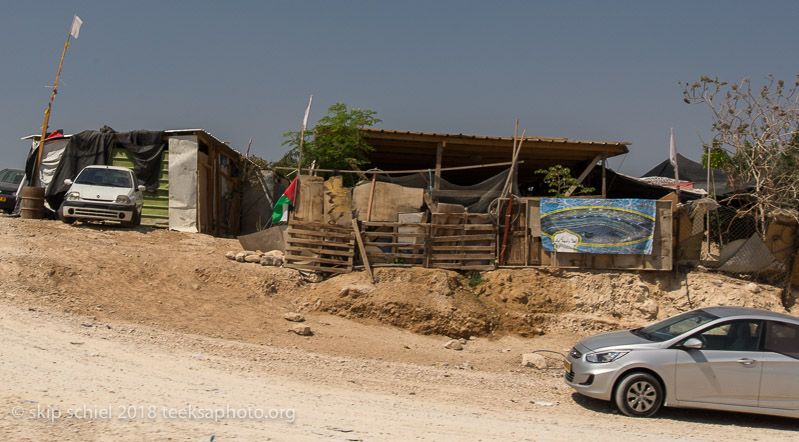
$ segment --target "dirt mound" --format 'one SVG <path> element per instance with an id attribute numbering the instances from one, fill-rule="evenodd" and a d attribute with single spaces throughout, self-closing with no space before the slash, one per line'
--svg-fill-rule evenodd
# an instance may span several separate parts
<path id="1" fill-rule="evenodd" d="M 454 337 L 482 336 L 491 332 L 495 325 L 491 314 L 481 303 L 479 297 L 463 284 L 463 279 L 458 273 L 444 270 L 417 268 L 385 268 L 375 270 L 375 284 L 371 283 L 363 272 L 335 277 L 314 286 L 312 290 L 303 292 L 304 307 L 337 315 L 345 318 L 377 322 L 408 329 L 420 334 L 437 334 Z"/>
<path id="2" fill-rule="evenodd" d="M 467 276 L 452 271 L 418 268 L 377 268 L 373 284 L 362 271 L 330 278 L 320 283 L 308 283 L 294 270 L 233 262 L 224 257 L 227 250 L 241 250 L 237 240 L 145 228 L 126 230 L 94 225 L 68 226 L 58 222 L 0 217 L 0 272 L 11 277 L 4 280 L 4 292 L 25 295 L 29 304 L 46 306 L 99 319 L 110 318 L 150 324 L 217 337 L 227 337 L 252 342 L 290 342 L 282 315 L 290 311 L 302 311 L 323 316 L 330 314 L 362 323 L 388 325 L 427 335 L 442 335 L 456 338 L 511 335 L 530 337 L 556 330 L 596 331 L 642 324 L 693 308 L 710 305 L 739 305 L 781 311 L 780 289 L 713 273 L 619 272 L 586 272 L 540 269 L 500 270 Z M 331 335 L 324 348 L 339 346 Z"/>

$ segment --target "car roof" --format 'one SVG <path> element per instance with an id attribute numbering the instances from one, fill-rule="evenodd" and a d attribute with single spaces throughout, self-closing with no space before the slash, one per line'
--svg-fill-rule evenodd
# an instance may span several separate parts
<path id="1" fill-rule="evenodd" d="M 799 318 L 790 315 L 757 308 L 730 306 L 716 306 L 712 307 L 706 307 L 700 309 L 706 312 L 722 318 L 737 317 L 756 317 L 759 319 L 774 319 L 789 320 L 798 324 L 799 324 Z"/>

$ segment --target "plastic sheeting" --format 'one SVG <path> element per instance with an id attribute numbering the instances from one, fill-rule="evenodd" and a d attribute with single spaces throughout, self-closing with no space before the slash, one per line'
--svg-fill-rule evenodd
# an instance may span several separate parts
<path id="1" fill-rule="evenodd" d="M 731 242 L 722 250 L 717 269 L 722 271 L 734 273 L 754 273 L 766 270 L 774 265 L 776 260 L 773 254 L 768 248 L 761 238 L 756 233 L 746 240 L 739 240 Z"/>
<path id="2" fill-rule="evenodd" d="M 440 196 L 437 202 L 464 205 L 470 213 L 486 213 L 491 202 L 499 197 L 507 179 L 510 169 L 506 169 L 498 174 L 480 183 L 468 186 L 456 185 L 442 178 L 439 185 L 440 191 L 470 191 L 469 194 L 479 196 Z M 384 181 L 403 186 L 432 190 L 435 177 L 431 169 L 430 173 L 418 173 L 396 177 L 384 175 L 378 175 L 377 180 Z M 515 176 L 512 182 L 512 193 L 519 195 L 517 180 Z"/>
<path id="3" fill-rule="evenodd" d="M 198 146 L 197 137 L 192 135 L 184 136 L 170 136 L 169 141 L 169 228 L 173 230 L 196 233 L 198 229 L 197 218 L 198 206 L 197 202 L 198 176 Z"/>

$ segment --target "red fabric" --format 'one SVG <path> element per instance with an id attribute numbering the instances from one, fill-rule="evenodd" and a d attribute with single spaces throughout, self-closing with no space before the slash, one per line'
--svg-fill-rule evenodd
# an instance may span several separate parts
<path id="1" fill-rule="evenodd" d="M 296 188 L 297 179 L 295 176 L 295 178 L 287 189 L 284 193 L 283 195 L 284 195 L 294 204 L 295 200 Z"/>

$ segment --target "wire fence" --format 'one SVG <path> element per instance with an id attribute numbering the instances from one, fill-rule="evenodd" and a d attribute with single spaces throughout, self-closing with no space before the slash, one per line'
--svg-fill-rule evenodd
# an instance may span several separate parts
<path id="1" fill-rule="evenodd" d="M 714 210 L 701 214 L 705 236 L 702 246 L 702 260 L 718 270 L 729 273 L 746 274 L 760 280 L 779 285 L 785 283 L 790 275 L 790 268 L 795 250 L 795 242 L 796 228 L 786 224 L 783 230 L 779 224 L 772 226 L 765 226 L 766 235 L 759 231 L 757 221 L 753 215 L 742 215 L 736 207 L 720 206 Z M 694 228 L 699 224 L 694 220 Z M 776 218 L 770 222 L 776 222 Z M 786 229 L 792 229 L 789 233 Z"/>

